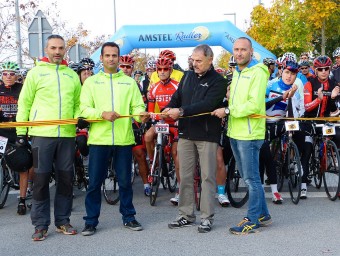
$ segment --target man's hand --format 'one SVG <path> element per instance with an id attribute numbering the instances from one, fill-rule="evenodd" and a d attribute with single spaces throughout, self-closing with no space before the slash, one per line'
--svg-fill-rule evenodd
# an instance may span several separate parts
<path id="1" fill-rule="evenodd" d="M 21 147 L 28 146 L 29 146 L 29 143 L 26 135 L 18 135 L 16 139 L 16 144 Z"/>
<path id="2" fill-rule="evenodd" d="M 114 111 L 105 111 L 102 113 L 102 117 L 103 119 L 108 121 L 113 122 L 120 117 L 120 115 Z"/>
<path id="3" fill-rule="evenodd" d="M 323 91 L 322 93 L 323 88 L 321 87 L 320 87 L 317 92 L 318 93 L 318 97 L 322 102 L 323 98 Z"/>
<path id="4" fill-rule="evenodd" d="M 150 114 L 147 112 L 142 112 L 141 111 L 140 116 L 142 123 L 146 123 L 147 122 L 150 120 Z"/>
<path id="5" fill-rule="evenodd" d="M 226 108 L 220 108 L 218 109 L 217 109 L 212 112 L 211 113 L 212 116 L 216 116 L 220 118 L 224 118 L 226 116 L 225 109 Z"/>
<path id="6" fill-rule="evenodd" d="M 169 109 L 167 112 L 167 115 L 171 118 L 175 120 L 177 120 L 180 116 L 180 112 L 179 108 L 171 108 L 173 109 Z"/>
<path id="7" fill-rule="evenodd" d="M 90 125 L 91 124 L 82 117 L 79 117 L 77 123 L 77 127 L 80 129 L 84 129 L 89 127 Z"/>
<path id="8" fill-rule="evenodd" d="M 340 89 L 339 85 L 338 87 L 337 85 L 332 91 L 331 96 L 332 99 L 334 99 L 338 96 Z"/>
<path id="9" fill-rule="evenodd" d="M 289 91 L 288 96 L 288 98 L 292 98 L 297 90 L 298 88 L 299 87 L 295 84 L 294 83 Z"/>

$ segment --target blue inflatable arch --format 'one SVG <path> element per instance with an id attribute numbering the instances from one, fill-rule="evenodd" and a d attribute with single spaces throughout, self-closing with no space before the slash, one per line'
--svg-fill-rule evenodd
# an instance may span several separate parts
<path id="1" fill-rule="evenodd" d="M 133 49 L 140 48 L 171 48 L 194 47 L 200 44 L 207 44 L 211 46 L 221 46 L 230 52 L 232 52 L 233 42 L 240 37 L 248 37 L 252 42 L 254 50 L 254 57 L 261 62 L 264 58 L 269 57 L 276 59 L 275 55 L 262 46 L 238 28 L 228 21 L 222 21 L 220 22 L 184 24 L 152 25 L 127 25 L 120 28 L 109 40 L 117 43 L 120 47 L 120 54 L 122 55 L 130 53 Z M 96 67 L 99 67 L 100 48 L 92 54 L 91 58 L 97 63 Z"/>

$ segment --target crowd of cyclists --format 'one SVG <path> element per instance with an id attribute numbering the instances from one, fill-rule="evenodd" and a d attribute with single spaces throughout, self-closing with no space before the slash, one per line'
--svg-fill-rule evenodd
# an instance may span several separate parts
<path id="1" fill-rule="evenodd" d="M 293 52 L 287 52 L 277 59 L 266 58 L 262 61 L 268 68 L 270 75 L 266 92 L 266 115 L 270 117 L 292 117 L 296 118 L 303 117 L 310 118 L 336 116 L 340 114 L 339 90 L 340 82 L 340 46 L 333 51 L 334 64 L 329 56 L 318 56 L 312 59 L 309 53 L 301 53 L 299 60 Z M 134 69 L 135 60 L 132 55 L 121 55 L 119 67 L 126 75 L 134 78 L 144 100 L 146 111 L 154 113 L 160 113 L 170 101 L 172 95 L 177 89 L 184 72 L 174 69 L 176 58 L 175 52 L 168 50 L 162 50 L 156 60 L 149 60 L 145 67 L 145 72 Z M 1 116 L 1 122 L 15 121 L 18 97 L 28 71 L 27 69 L 22 69 L 14 62 L 9 61 L 1 64 L 0 96 Z M 140 175 L 143 183 L 145 196 L 149 197 L 151 192 L 150 185 L 150 169 L 153 159 L 156 134 L 152 124 L 142 124 L 134 121 L 133 126 L 136 144 L 133 148 L 133 155 L 138 164 Z M 284 123 L 273 119 L 267 119 L 267 128 L 266 139 L 261 149 L 260 156 L 260 171 L 262 182 L 270 185 L 273 203 L 281 205 L 284 200 L 278 190 L 277 183 L 277 176 L 270 145 L 273 140 L 281 136 L 285 131 Z M 227 173 L 226 166 L 232 155 L 226 132 L 227 128 L 227 123 L 225 119 L 221 123 L 221 139 L 217 155 L 216 196 L 220 205 L 224 207 L 230 204 L 225 192 L 225 185 Z M 299 149 L 303 171 L 300 199 L 307 199 L 307 187 L 310 182 L 308 178 L 309 168 L 309 162 L 312 152 L 312 144 L 314 133 L 310 123 L 306 121 L 300 127 L 300 131 L 294 133 L 294 139 Z M 26 214 L 27 207 L 25 200 L 32 195 L 32 169 L 20 173 L 20 193 L 17 212 L 20 216 Z M 84 58 L 78 63 L 72 63 L 68 66 L 77 73 L 82 85 L 88 77 L 92 76 L 95 63 L 89 58 Z M 83 157 L 85 166 L 89 152 L 87 144 L 88 129 L 78 127 L 76 141 L 79 150 Z M 232 55 L 226 68 L 212 67 L 226 79 L 226 83 L 231 84 L 233 73 L 237 65 Z M 177 128 L 171 128 L 170 131 L 173 141 L 171 152 L 175 162 L 177 179 L 179 184 L 179 169 L 177 155 L 177 148 L 178 132 Z M 18 142 L 14 128 L 0 129 L 0 136 L 8 137 L 13 143 Z M 332 140 L 340 147 L 340 131 L 336 127 L 336 134 Z M 171 204 L 177 205 L 179 200 L 178 190 L 170 200 Z M 176 125 L 176 121 L 170 119 L 164 119 L 168 124 Z M 188 69 L 193 70 L 190 55 L 188 61 Z M 265 172 L 268 179 L 264 180 Z M 226 106 L 228 98 L 226 94 Z"/>

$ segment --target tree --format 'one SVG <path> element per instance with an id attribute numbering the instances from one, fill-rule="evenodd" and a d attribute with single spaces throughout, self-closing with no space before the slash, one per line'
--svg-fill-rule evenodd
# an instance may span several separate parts
<path id="1" fill-rule="evenodd" d="M 225 50 L 221 50 L 223 51 L 218 55 L 216 62 L 216 66 L 220 67 L 224 69 L 228 69 L 229 67 L 229 60 L 232 55 L 231 53 Z"/>
<path id="2" fill-rule="evenodd" d="M 97 49 L 109 38 L 109 35 L 101 35 L 91 39 L 90 33 L 81 22 L 76 28 L 69 28 L 64 21 L 61 20 L 57 2 L 53 2 L 48 9 L 42 11 L 46 16 L 53 29 L 53 33 L 62 35 L 66 42 L 67 50 L 75 44 L 78 43 L 85 47 L 88 51 L 89 55 L 93 53 Z M 17 44 L 15 34 L 15 21 L 14 6 L 15 2 L 12 0 L 5 0 L 5 2 L 0 2 L 0 63 L 8 59 L 12 59 L 16 54 Z M 20 11 L 21 35 L 22 41 L 22 55 L 26 66 L 30 65 L 34 62 L 34 58 L 29 55 L 28 42 L 28 28 L 39 8 L 40 0 L 28 1 L 30 0 L 22 0 L 20 6 L 19 5 Z"/>
<path id="3" fill-rule="evenodd" d="M 247 32 L 251 36 L 258 42 L 278 56 L 282 55 L 286 51 L 298 53 L 309 51 L 314 51 L 315 46 L 318 45 L 319 41 L 322 36 L 321 30 L 325 32 L 324 38 L 333 38 L 333 35 L 337 35 L 334 40 L 338 38 L 339 33 L 334 33 L 334 30 L 339 30 L 339 13 L 337 17 L 333 14 L 339 11 L 339 5 L 336 0 L 274 0 L 272 6 L 267 9 L 261 5 L 255 7 L 251 15 L 251 26 Z M 327 29 L 332 24 L 333 31 Z M 332 21 L 332 18 L 337 21 Z"/>

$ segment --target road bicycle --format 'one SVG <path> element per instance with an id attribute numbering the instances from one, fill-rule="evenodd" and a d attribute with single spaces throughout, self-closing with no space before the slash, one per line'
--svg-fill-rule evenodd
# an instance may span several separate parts
<path id="1" fill-rule="evenodd" d="M 153 159 L 150 172 L 149 179 L 151 189 L 150 198 L 150 205 L 154 207 L 158 194 L 158 190 L 161 183 L 162 183 L 164 188 L 169 188 L 170 192 L 174 192 L 177 186 L 177 181 L 175 169 L 175 162 L 172 156 L 171 151 L 171 146 L 173 142 L 173 138 L 170 132 L 170 127 L 177 127 L 176 125 L 168 124 L 161 119 L 153 121 L 154 125 L 155 132 L 157 136 Z"/>
<path id="2" fill-rule="evenodd" d="M 281 136 L 272 146 L 272 154 L 274 158 L 274 162 L 277 174 L 277 179 L 278 191 L 281 192 L 284 184 L 284 180 L 287 179 L 291 199 L 294 204 L 298 204 L 300 198 L 301 190 L 302 170 L 298 148 L 292 138 L 294 131 L 299 131 L 299 125 L 298 121 L 285 121 L 285 132 Z"/>

